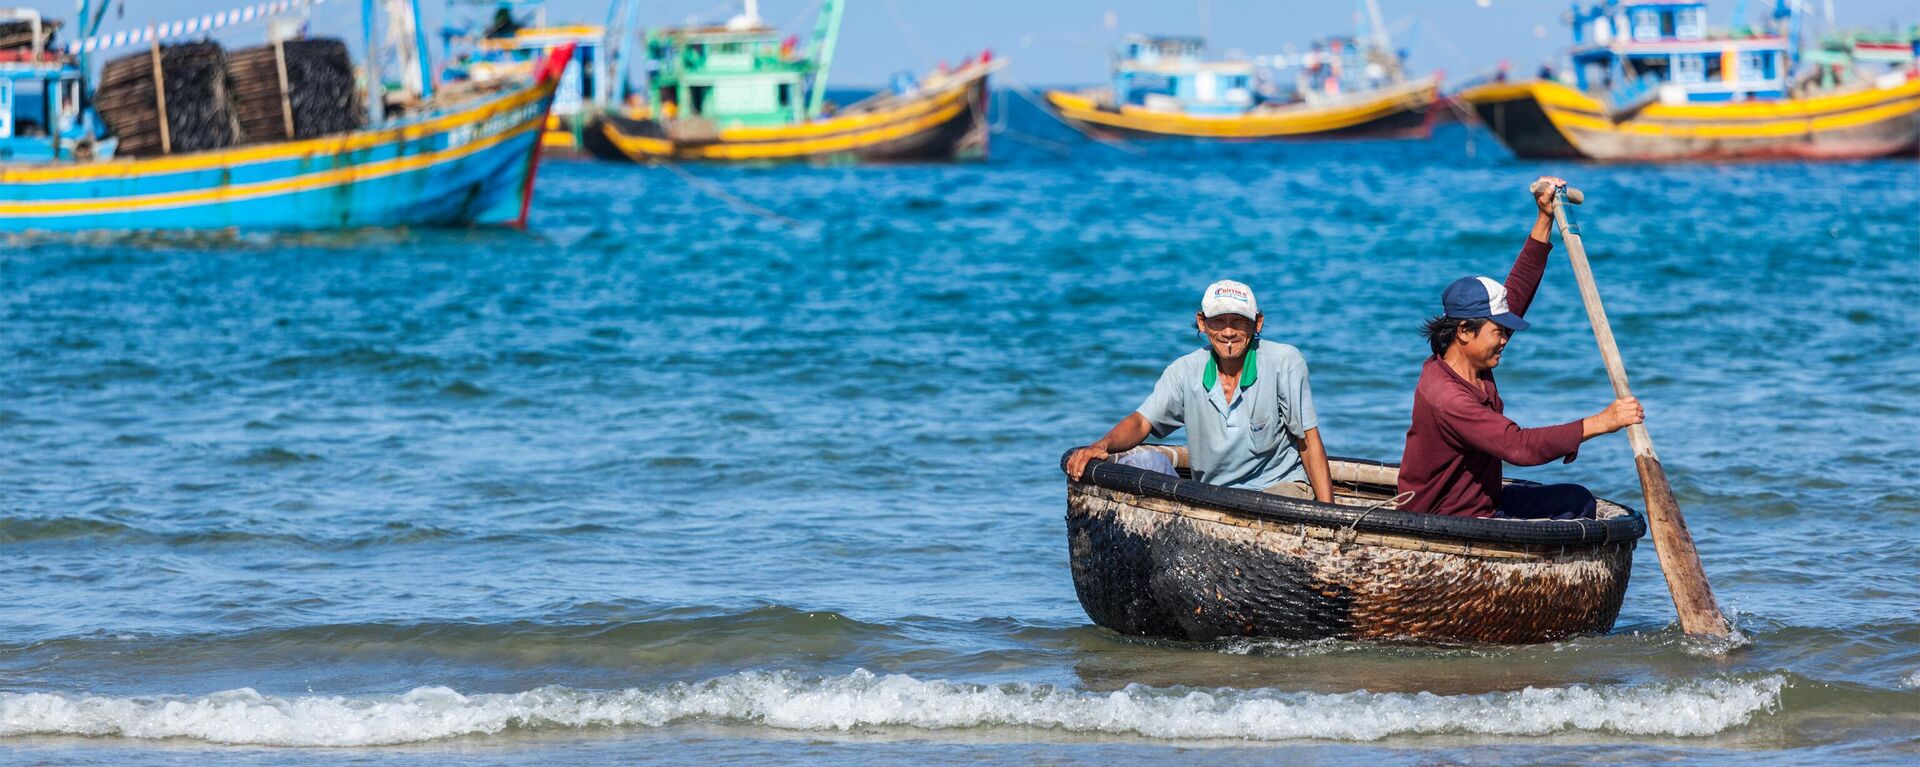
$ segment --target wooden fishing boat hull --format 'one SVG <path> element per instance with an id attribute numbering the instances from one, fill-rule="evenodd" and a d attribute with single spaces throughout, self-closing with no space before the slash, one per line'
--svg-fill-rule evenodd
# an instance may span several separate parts
<path id="1" fill-rule="evenodd" d="M 308 230 L 380 227 L 524 223 L 539 159 L 539 137 L 555 92 L 553 77 L 542 77 L 539 81 L 505 91 L 482 95 L 380 128 L 311 139 L 157 157 L 96 162 L 0 166 L 0 231 Z"/>
<path id="2" fill-rule="evenodd" d="M 1439 84 L 1436 78 L 1426 78 L 1331 103 L 1294 105 L 1257 109 L 1240 115 L 1204 116 L 1155 111 L 1130 106 L 1114 109 L 1093 94 L 1050 91 L 1046 93 L 1047 106 L 1061 118 L 1081 131 L 1106 138 L 1176 138 L 1253 141 L 1370 138 L 1428 138 L 1439 109 Z"/>
<path id="3" fill-rule="evenodd" d="M 1712 104 L 1650 104 L 1625 119 L 1614 120 L 1600 101 L 1561 83 L 1539 80 L 1514 83 L 1490 83 L 1467 89 L 1458 98 L 1469 103 L 1479 120 L 1518 157 L 1529 159 L 1575 159 L 1641 162 L 1770 159 L 1865 159 L 1911 153 L 1920 148 L 1920 77 L 1909 77 L 1900 83 L 1780 101 Z"/>
<path id="4" fill-rule="evenodd" d="M 591 118 L 582 136 L 583 147 L 600 159 L 645 163 L 659 160 L 756 163 L 777 162 L 897 162 L 983 159 L 988 148 L 987 79 L 993 65 L 981 64 L 953 74 L 939 86 L 870 112 L 849 110 L 833 116 L 789 126 L 754 128 L 725 128 L 701 137 L 663 120 L 602 113 Z"/>
<path id="5" fill-rule="evenodd" d="M 1465 519 L 1366 507 L 1392 495 L 1396 467 L 1337 458 L 1332 464 L 1341 503 L 1330 505 L 1220 487 L 1109 463 L 1095 463 L 1078 483 L 1069 483 L 1067 523 L 1075 593 L 1093 622 L 1123 634 L 1186 640 L 1252 637 L 1506 644 L 1539 643 L 1611 630 L 1628 584 L 1635 541 L 1645 533 L 1644 519 L 1630 509 L 1603 500 L 1600 520 L 1536 521 Z"/>

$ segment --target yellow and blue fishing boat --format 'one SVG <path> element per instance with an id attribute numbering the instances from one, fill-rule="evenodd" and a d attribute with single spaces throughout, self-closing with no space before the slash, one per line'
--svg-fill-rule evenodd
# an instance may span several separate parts
<path id="1" fill-rule="evenodd" d="M 1114 55 L 1110 86 L 1078 92 L 1049 91 L 1046 103 L 1058 116 L 1086 134 L 1113 138 L 1179 138 L 1229 140 L 1277 140 L 1428 137 L 1438 111 L 1440 77 L 1407 78 L 1403 68 L 1404 53 L 1394 50 L 1379 19 L 1377 5 L 1368 2 L 1373 31 L 1364 44 L 1358 36 L 1333 37 L 1315 43 L 1303 54 L 1206 61 L 1203 38 L 1130 35 Z"/>
<path id="2" fill-rule="evenodd" d="M 651 29 L 646 36 L 647 54 L 654 68 L 644 106 L 608 110 L 592 118 L 582 138 L 587 149 L 599 158 L 636 162 L 691 161 L 763 163 L 786 161 L 816 162 L 965 160 L 983 157 L 988 149 L 987 78 L 1002 63 L 983 53 L 950 70 L 944 67 L 923 77 L 896 75 L 889 89 L 842 108 L 835 108 L 825 96 L 844 5 L 840 0 L 822 0 L 811 43 L 804 48 L 760 20 L 755 0 L 746 0 L 744 12 L 719 25 Z"/>
<path id="3" fill-rule="evenodd" d="M 1920 146 L 1920 71 L 1913 66 L 1913 42 L 1889 47 L 1868 40 L 1858 60 L 1800 55 L 1800 4 L 1782 0 L 1767 29 L 1708 30 L 1705 3 L 1668 0 L 1609 0 L 1574 12 L 1574 46 L 1565 68 L 1554 77 L 1521 82 L 1490 81 L 1467 88 L 1458 95 L 1508 148 L 1522 158 L 1573 158 L 1607 161 L 1675 161 L 1772 158 L 1861 159 L 1910 153 Z M 1877 73 L 1862 65 L 1872 56 L 1896 64 Z"/>
<path id="4" fill-rule="evenodd" d="M 550 62 L 533 80 L 488 92 L 435 94 L 423 60 L 404 74 L 411 90 L 375 99 L 367 127 L 323 136 L 136 157 L 115 157 L 119 140 L 103 130 L 91 105 L 85 55 L 120 45 L 151 45 L 158 63 L 161 41 L 206 35 L 210 30 L 324 2 L 281 0 L 134 32 L 87 38 L 60 52 L 39 49 L 0 58 L 6 120 L 0 123 L 0 231 L 167 230 L 300 230 L 423 225 L 524 224 L 539 158 L 538 137 L 554 95 L 558 62 Z M 92 14 L 83 2 L 79 19 L 88 32 L 96 32 L 105 7 Z M 374 0 L 363 0 L 367 38 L 375 40 Z M 167 105 L 158 106 L 164 135 Z"/>

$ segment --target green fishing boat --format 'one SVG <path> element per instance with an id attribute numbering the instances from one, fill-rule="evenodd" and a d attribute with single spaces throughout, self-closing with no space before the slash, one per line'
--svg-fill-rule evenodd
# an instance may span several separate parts
<path id="1" fill-rule="evenodd" d="M 804 46 L 761 20 L 756 0 L 747 0 L 741 13 L 723 23 L 652 29 L 645 35 L 645 53 L 654 68 L 643 105 L 606 110 L 590 119 L 581 141 L 598 158 L 639 162 L 681 160 L 757 162 L 780 161 L 907 161 L 976 159 L 985 156 L 988 142 L 987 77 L 1000 64 L 986 51 L 952 68 L 943 66 L 923 76 L 896 75 L 888 89 L 841 109 L 827 100 L 827 85 L 844 8 L 842 0 L 823 0 L 810 42 Z"/>

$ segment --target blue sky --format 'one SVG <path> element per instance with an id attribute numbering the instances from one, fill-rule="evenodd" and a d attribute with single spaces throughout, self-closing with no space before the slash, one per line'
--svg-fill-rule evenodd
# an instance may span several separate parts
<path id="1" fill-rule="evenodd" d="M 849 0 L 833 77 L 837 86 L 879 85 L 894 71 L 923 69 L 942 59 L 954 62 L 986 48 L 1012 64 L 1003 77 L 1028 85 L 1093 83 L 1105 78 L 1107 50 L 1126 32 L 1206 34 L 1214 51 L 1278 52 L 1324 35 L 1352 31 L 1357 4 L 1346 0 L 1303 1 L 1263 0 Z M 1561 0 L 1379 0 L 1397 43 L 1409 49 L 1415 72 L 1443 69 L 1452 81 L 1492 68 L 1503 58 L 1528 73 L 1565 46 L 1569 36 L 1562 22 L 1569 5 Z M 1920 3 L 1915 0 L 1831 0 L 1837 23 L 1849 27 L 1920 23 Z M 108 29 L 176 19 L 251 3 L 261 0 L 130 0 L 123 18 L 109 18 Z M 738 0 L 642 0 L 641 19 L 646 25 L 725 18 Z M 803 37 L 811 27 L 816 0 L 761 0 L 762 16 Z M 356 31 L 358 0 L 333 0 L 315 15 L 320 31 L 347 35 Z M 601 21 L 606 16 L 607 0 L 550 0 L 549 21 Z M 26 2 L 50 15 L 70 17 L 74 5 L 68 0 Z M 430 29 L 438 29 L 446 0 L 420 0 Z M 1708 3 L 1712 24 L 1725 25 L 1737 3 L 1730 1 Z M 1771 0 L 1750 0 L 1747 4 L 1755 17 L 1772 8 Z M 244 31 L 230 40 L 241 44 L 258 38 Z M 1820 10 L 1823 0 L 1810 0 L 1809 5 Z"/>

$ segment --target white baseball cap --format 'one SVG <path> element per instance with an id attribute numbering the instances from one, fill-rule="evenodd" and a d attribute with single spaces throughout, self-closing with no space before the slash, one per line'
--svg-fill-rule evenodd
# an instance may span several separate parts
<path id="1" fill-rule="evenodd" d="M 1259 312 L 1254 295 L 1250 288 L 1241 282 L 1230 280 L 1220 280 L 1209 285 L 1204 292 L 1201 307 L 1202 316 L 1210 318 L 1226 314 L 1237 314 L 1252 320 L 1257 319 Z"/>

